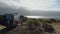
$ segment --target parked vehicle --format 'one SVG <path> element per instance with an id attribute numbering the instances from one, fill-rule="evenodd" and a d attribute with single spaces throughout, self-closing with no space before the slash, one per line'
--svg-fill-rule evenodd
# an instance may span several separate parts
<path id="1" fill-rule="evenodd" d="M 6 26 L 7 28 L 11 28 L 16 27 L 16 23 L 14 21 L 14 15 L 12 14 L 3 14 L 5 15 L 1 15 L 0 18 L 0 24 Z"/>

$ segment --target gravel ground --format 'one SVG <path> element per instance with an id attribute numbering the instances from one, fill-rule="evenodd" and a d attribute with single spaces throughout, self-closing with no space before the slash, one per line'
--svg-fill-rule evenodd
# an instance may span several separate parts
<path id="1" fill-rule="evenodd" d="M 20 26 L 17 30 L 16 28 L 8 32 L 10 34 L 38 34 L 35 32 L 31 31 L 27 28 L 24 27 L 26 26 Z M 39 31 L 38 33 L 40 33 Z"/>
<path id="2" fill-rule="evenodd" d="M 31 31 L 27 28 L 24 26 L 19 26 L 18 29 L 16 28 L 12 30 L 8 31 L 7 29 L 0 30 L 0 34 L 30 34 Z M 52 24 L 55 29 L 55 30 L 60 32 L 59 29 L 60 31 L 60 25 Z M 46 31 L 44 34 L 48 34 Z M 31 33 L 34 34 L 36 33 Z M 57 34 L 59 34 L 58 32 Z"/>
<path id="3" fill-rule="evenodd" d="M 10 34 L 23 34 L 23 32 L 25 28 L 24 26 L 20 26 L 19 28 L 16 28 L 8 32 Z"/>

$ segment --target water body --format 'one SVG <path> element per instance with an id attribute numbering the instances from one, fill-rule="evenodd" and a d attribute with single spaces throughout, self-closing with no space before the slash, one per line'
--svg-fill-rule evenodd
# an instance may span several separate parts
<path id="1" fill-rule="evenodd" d="M 25 16 L 28 18 L 52 18 L 59 19 L 60 17 L 60 16 Z"/>

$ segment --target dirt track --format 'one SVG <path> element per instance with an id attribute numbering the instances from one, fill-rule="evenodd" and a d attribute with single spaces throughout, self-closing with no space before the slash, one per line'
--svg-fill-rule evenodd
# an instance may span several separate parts
<path id="1" fill-rule="evenodd" d="M 60 23 L 54 23 L 52 24 L 56 32 L 56 34 L 60 34 Z"/>

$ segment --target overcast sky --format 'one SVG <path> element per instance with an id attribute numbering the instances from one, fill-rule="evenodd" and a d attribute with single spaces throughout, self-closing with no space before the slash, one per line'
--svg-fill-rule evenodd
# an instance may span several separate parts
<path id="1" fill-rule="evenodd" d="M 60 11 L 59 8 L 60 10 L 60 0 L 0 0 L 0 4 L 4 4 L 4 6 L 12 7 L 13 8 L 17 8 L 24 7 L 28 10 L 51 10 L 55 11 L 53 10 Z"/>
<path id="2" fill-rule="evenodd" d="M 7 13 L 12 13 L 17 12 L 26 16 L 30 16 L 28 15 L 32 16 L 30 15 L 35 16 L 60 16 L 60 0 L 0 0 L 0 14 Z"/>

